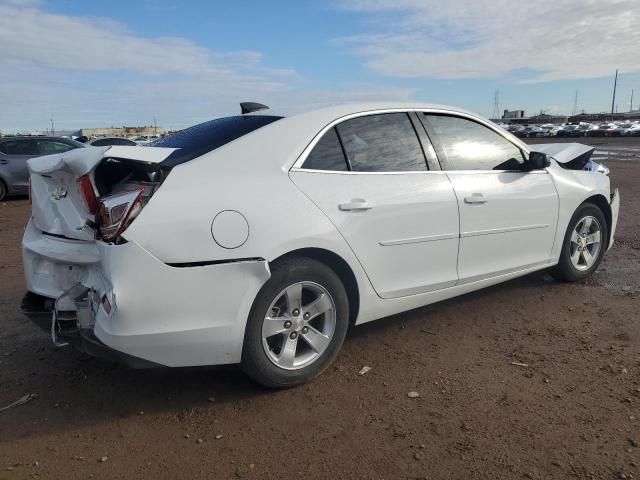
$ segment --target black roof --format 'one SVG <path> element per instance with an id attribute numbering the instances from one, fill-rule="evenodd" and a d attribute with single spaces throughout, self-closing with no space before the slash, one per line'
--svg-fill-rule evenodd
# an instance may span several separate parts
<path id="1" fill-rule="evenodd" d="M 162 166 L 172 167 L 186 162 L 218 148 L 257 129 L 283 118 L 279 116 L 265 115 L 249 115 L 245 116 L 235 116 L 220 118 L 199 124 L 180 131 L 148 144 L 148 146 L 178 148 L 161 163 Z"/>

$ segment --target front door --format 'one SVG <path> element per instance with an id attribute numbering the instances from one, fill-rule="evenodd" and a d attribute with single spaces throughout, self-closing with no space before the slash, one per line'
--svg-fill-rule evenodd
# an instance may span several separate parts
<path id="1" fill-rule="evenodd" d="M 506 137 L 489 127 L 469 119 L 456 116 L 423 114 L 422 118 L 436 147 L 444 170 L 451 181 L 457 197 L 460 215 L 460 247 L 458 263 L 459 284 L 467 283 L 549 263 L 556 231 L 558 212 L 558 196 L 552 179 L 546 170 L 524 172 L 521 167 L 524 162 L 523 151 Z"/>

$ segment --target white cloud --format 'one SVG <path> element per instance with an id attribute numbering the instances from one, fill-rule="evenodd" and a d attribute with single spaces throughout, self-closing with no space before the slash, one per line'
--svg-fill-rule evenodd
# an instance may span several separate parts
<path id="1" fill-rule="evenodd" d="M 220 116 L 239 112 L 238 101 L 256 100 L 273 106 L 275 112 L 288 114 L 333 103 L 386 99 L 408 100 L 415 90 L 407 88 L 382 88 L 364 84 L 342 84 L 334 89 L 321 90 L 308 85 L 294 69 L 268 65 L 262 53 L 254 51 L 213 51 L 183 38 L 151 38 L 142 36 L 109 19 L 62 15 L 46 12 L 38 0 L 0 0 L 0 44 L 2 51 L 2 67 L 0 73 L 0 129 L 7 131 L 46 128 L 50 118 L 54 118 L 56 129 L 70 129 L 97 126 L 151 124 L 155 116 L 159 125 L 167 127 L 183 127 Z"/>
<path id="2" fill-rule="evenodd" d="M 51 115 L 69 127 L 95 125 L 105 122 L 124 123 L 150 122 L 154 114 L 163 112 L 165 124 L 188 125 L 195 118 L 212 118 L 223 112 L 238 111 L 237 101 L 260 99 L 293 89 L 302 78 L 294 69 L 268 66 L 262 54 L 254 51 L 213 51 L 183 38 L 152 38 L 142 36 L 109 19 L 51 14 L 40 7 L 38 0 L 0 0 L 0 43 L 2 54 L 2 67 L 0 71 L 0 128 L 28 128 L 45 125 Z"/>
<path id="3" fill-rule="evenodd" d="M 452 0 L 445 2 L 438 0 L 343 0 L 338 4 L 343 8 L 363 13 L 369 21 L 370 32 L 339 39 L 335 42 L 364 59 L 367 67 L 378 73 L 394 77 L 459 79 L 500 77 L 512 74 L 524 82 L 593 78 L 611 75 L 617 67 L 624 72 L 640 71 L 640 31 L 637 21 L 640 15 L 640 0 Z"/>

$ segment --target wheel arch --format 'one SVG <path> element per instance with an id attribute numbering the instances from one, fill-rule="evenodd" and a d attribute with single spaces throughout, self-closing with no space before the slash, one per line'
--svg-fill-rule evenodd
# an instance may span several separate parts
<path id="1" fill-rule="evenodd" d="M 296 256 L 311 258 L 324 264 L 333 270 L 338 276 L 342 282 L 345 288 L 349 302 L 349 318 L 350 324 L 354 324 L 357 318 L 360 307 L 360 293 L 357 280 L 352 268 L 341 256 L 329 250 L 315 247 L 310 247 L 293 250 L 282 255 L 269 262 L 270 266 L 285 259 Z"/>
<path id="2" fill-rule="evenodd" d="M 596 205 L 604 214 L 607 226 L 607 232 L 608 234 L 605 240 L 605 250 L 609 247 L 612 225 L 612 214 L 611 207 L 609 202 L 604 195 L 600 194 L 596 194 L 591 196 L 584 200 L 580 206 L 589 203 Z"/>

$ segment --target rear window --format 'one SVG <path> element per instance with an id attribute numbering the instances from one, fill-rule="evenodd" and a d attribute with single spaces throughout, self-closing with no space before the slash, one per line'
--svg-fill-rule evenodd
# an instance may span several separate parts
<path id="1" fill-rule="evenodd" d="M 161 164 L 170 167 L 181 164 L 214 150 L 255 130 L 282 118 L 278 116 L 256 115 L 252 116 L 236 116 L 220 118 L 196 125 L 175 133 L 147 145 L 149 146 L 174 148 L 178 149 L 165 159 Z"/>
<path id="2" fill-rule="evenodd" d="M 116 145 L 125 146 L 135 146 L 137 145 L 134 141 L 123 138 L 103 138 L 92 141 L 90 144 L 92 146 L 118 146 Z"/>

